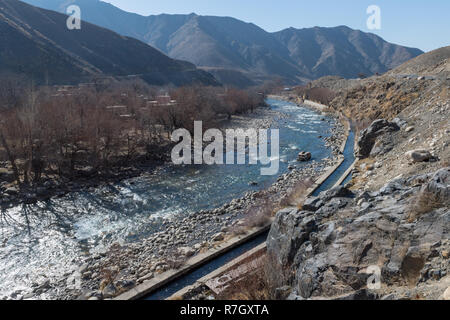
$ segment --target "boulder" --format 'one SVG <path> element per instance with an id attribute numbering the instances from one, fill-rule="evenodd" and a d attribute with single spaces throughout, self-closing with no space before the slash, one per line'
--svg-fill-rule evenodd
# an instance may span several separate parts
<path id="1" fill-rule="evenodd" d="M 382 188 L 375 192 L 358 192 L 358 201 L 353 201 L 351 191 L 342 187 L 334 188 L 307 199 L 303 210 L 307 207 L 312 211 L 301 211 L 296 208 L 288 208 L 278 211 L 267 239 L 267 256 L 275 274 L 283 275 L 281 282 L 276 284 L 278 289 L 287 284 L 293 289 L 287 299 L 373 299 L 380 298 L 373 292 L 367 290 L 367 284 L 372 274 L 369 267 L 376 266 L 380 268 L 382 283 L 393 290 L 383 294 L 396 293 L 390 297 L 416 296 L 413 290 L 395 293 L 395 287 L 403 287 L 407 284 L 414 285 L 438 280 L 450 273 L 448 260 L 450 212 L 444 208 L 430 212 L 413 222 L 408 219 L 411 197 L 422 187 L 448 199 L 448 187 L 450 168 L 443 168 L 433 174 L 425 176 L 398 177 L 390 181 Z M 280 297 L 285 297 L 289 290 L 279 289 Z M 406 192 L 410 192 L 409 196 L 401 198 Z M 442 295 L 442 291 L 433 290 L 437 294 Z"/>
<path id="2" fill-rule="evenodd" d="M 104 298 L 110 298 L 114 297 L 117 293 L 117 289 L 114 285 L 113 283 L 109 283 L 109 284 L 105 286 L 106 287 L 102 290 L 102 294 Z"/>
<path id="3" fill-rule="evenodd" d="M 308 211 L 312 211 L 314 212 L 320 208 L 323 204 L 323 203 L 319 197 L 308 197 L 304 202 L 302 206 L 302 209 Z"/>
<path id="4" fill-rule="evenodd" d="M 212 240 L 217 242 L 218 241 L 222 241 L 224 238 L 224 234 L 221 232 L 218 233 L 214 235 L 213 234 Z"/>
<path id="5" fill-rule="evenodd" d="M 313 155 L 309 152 L 308 152 L 303 151 L 298 154 L 297 161 L 304 162 L 311 160 L 312 156 Z"/>
<path id="6" fill-rule="evenodd" d="M 322 192 L 316 197 L 308 197 L 304 202 L 302 209 L 308 211 L 316 211 L 329 201 L 334 198 L 347 198 L 355 196 L 350 190 L 343 186 L 338 186 L 331 189 Z"/>
<path id="7" fill-rule="evenodd" d="M 443 168 L 435 172 L 434 174 L 428 183 L 422 187 L 423 191 L 428 192 L 433 194 L 436 200 L 441 201 L 446 205 L 450 205 L 450 167 L 446 167 L 448 168 Z"/>
<path id="8" fill-rule="evenodd" d="M 382 196 L 394 194 L 395 191 L 404 190 L 407 188 L 404 186 L 405 180 L 400 177 L 399 178 L 395 178 L 387 182 L 378 192 L 379 195 L 384 195 Z"/>
<path id="9" fill-rule="evenodd" d="M 317 210 L 314 212 L 318 215 L 323 218 L 329 217 L 334 214 L 340 209 L 346 207 L 347 205 L 351 200 L 352 199 L 337 197 L 331 199 L 322 206 Z"/>
<path id="10" fill-rule="evenodd" d="M 378 119 L 373 122 L 368 128 L 361 131 L 359 137 L 357 144 L 357 150 L 356 155 L 361 158 L 365 158 L 369 156 L 375 143 L 377 138 L 382 135 L 387 133 L 397 131 L 401 129 L 396 123 L 388 121 L 384 119 Z"/>
<path id="11" fill-rule="evenodd" d="M 391 151 L 394 147 L 394 143 L 389 135 L 383 134 L 376 139 L 374 144 L 370 153 L 370 157 L 375 157 L 386 154 L 387 153 Z"/>
<path id="12" fill-rule="evenodd" d="M 354 195 L 349 189 L 341 185 L 330 189 L 326 191 L 321 192 L 319 196 L 323 201 L 328 201 L 333 198 L 340 197 L 353 197 Z"/>
<path id="13" fill-rule="evenodd" d="M 194 255 L 195 254 L 195 250 L 190 247 L 180 247 L 179 249 L 178 247 L 178 252 L 182 255 L 186 257 L 190 257 Z"/>
<path id="14" fill-rule="evenodd" d="M 428 161 L 433 158 L 433 157 L 429 151 L 422 149 L 418 149 L 416 150 L 412 150 L 407 152 L 406 155 L 408 159 L 414 162 L 421 162 Z"/>
<path id="15" fill-rule="evenodd" d="M 407 127 L 408 123 L 404 120 L 399 118 L 395 118 L 391 121 L 396 124 L 401 128 L 403 128 Z"/>

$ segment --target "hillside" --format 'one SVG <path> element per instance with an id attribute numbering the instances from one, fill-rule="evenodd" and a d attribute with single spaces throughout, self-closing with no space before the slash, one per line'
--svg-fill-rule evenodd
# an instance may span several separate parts
<path id="1" fill-rule="evenodd" d="M 437 76 L 450 77 L 450 46 L 440 48 L 423 55 L 421 55 L 409 61 L 394 69 L 390 74 L 395 75 L 403 75 L 414 74 L 424 76 L 435 75 Z"/>
<path id="2" fill-rule="evenodd" d="M 360 73 L 371 75 L 377 73 L 383 73 L 422 53 L 419 49 L 410 48 L 388 43 L 381 38 L 373 34 L 351 29 L 345 26 L 341 26 L 333 28 L 322 28 L 318 27 L 303 29 L 297 29 L 291 28 L 275 33 L 276 38 L 288 48 L 292 59 L 311 79 L 329 75 L 336 75 L 348 78 L 354 78 Z"/>
<path id="3" fill-rule="evenodd" d="M 189 61 L 200 67 L 237 69 L 244 73 L 249 72 L 252 78 L 270 78 L 272 75 L 295 81 L 302 76 L 295 64 L 290 61 L 287 50 L 276 41 L 273 36 L 253 24 L 248 24 L 233 18 L 223 17 L 214 17 L 191 15 L 187 17 L 186 22 L 173 32 L 174 24 L 180 17 L 167 15 L 163 16 L 149 16 L 149 30 L 161 30 L 160 34 L 149 33 L 150 37 L 145 39 L 149 43 L 157 47 L 172 57 Z"/>
<path id="4" fill-rule="evenodd" d="M 449 267 L 450 237 L 450 120 L 450 79 L 439 77 L 450 56 L 446 47 L 420 56 L 382 76 L 348 81 L 329 77 L 313 83 L 331 88 L 339 88 L 338 95 L 331 104 L 332 108 L 343 113 L 352 120 L 355 129 L 365 129 L 357 132 L 356 154 L 358 158 L 352 171 L 352 179 L 344 186 L 340 186 L 309 198 L 298 208 L 287 208 L 277 213 L 267 241 L 268 255 L 273 262 L 275 275 L 286 275 L 278 285 L 283 287 L 283 298 L 298 300 L 311 299 L 354 300 L 368 299 L 401 300 L 449 299 L 450 285 Z M 379 269 L 379 287 L 369 287 L 369 277 Z M 419 77 L 414 73 L 427 72 L 428 77 Z"/>
<path id="5" fill-rule="evenodd" d="M 173 60 L 155 49 L 137 40 L 119 35 L 113 32 L 88 23 L 84 23 L 81 30 L 70 30 L 66 28 L 66 16 L 59 13 L 34 7 L 19 1 L 11 0 L 0 0 L 0 72 L 22 74 L 30 77 L 37 83 L 59 84 L 86 81 L 94 77 L 139 75 L 150 84 L 162 85 L 171 83 L 177 85 L 195 82 L 199 82 L 207 84 L 217 84 L 216 80 L 209 74 L 186 62 Z"/>
<path id="6" fill-rule="evenodd" d="M 242 85 L 246 82 L 249 86 L 255 80 L 259 82 L 279 76 L 288 83 L 297 83 L 314 79 L 326 75 L 336 75 L 348 78 L 355 78 L 360 72 L 369 75 L 384 72 L 422 53 L 420 50 L 390 44 L 377 36 L 345 27 L 328 28 L 288 29 L 274 33 L 270 33 L 251 23 L 247 23 L 230 17 L 200 16 L 195 14 L 183 15 L 153 15 L 146 17 L 126 12 L 104 2 L 95 0 L 26 0 L 26 2 L 49 9 L 64 12 L 68 4 L 78 4 L 82 10 L 82 19 L 117 32 L 122 35 L 134 37 L 155 47 L 173 58 L 186 60 L 206 69 L 225 83 Z"/>

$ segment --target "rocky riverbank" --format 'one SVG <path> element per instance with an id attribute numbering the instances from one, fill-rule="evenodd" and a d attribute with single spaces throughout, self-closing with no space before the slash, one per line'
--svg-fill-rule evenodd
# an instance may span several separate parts
<path id="1" fill-rule="evenodd" d="M 85 264 L 80 269 L 80 274 L 83 281 L 83 291 L 67 293 L 63 298 L 73 298 L 75 294 L 82 299 L 103 299 L 115 296 L 129 289 L 135 285 L 146 281 L 152 278 L 157 274 L 181 266 L 187 258 L 212 248 L 223 241 L 245 231 L 247 226 L 262 223 L 267 217 L 255 215 L 258 211 L 271 211 L 280 206 L 280 201 L 286 197 L 299 182 L 310 178 L 314 179 L 319 176 L 328 168 L 336 164 L 338 158 L 334 157 L 320 162 L 313 161 L 307 165 L 298 168 L 291 166 L 289 172 L 280 176 L 275 183 L 265 190 L 259 191 L 247 192 L 243 197 L 237 198 L 219 208 L 195 212 L 182 219 L 173 218 L 164 222 L 158 232 L 142 241 L 125 245 L 114 244 L 105 255 L 91 257 L 85 260 Z M 252 117 L 251 121 L 245 118 L 234 123 L 232 127 L 247 128 L 267 128 L 276 122 L 283 121 L 286 115 L 272 110 L 265 111 Z M 337 156 L 339 148 L 345 138 L 344 129 L 338 124 L 331 128 L 333 137 L 326 143 L 334 150 L 333 155 Z M 110 275 L 109 279 L 104 277 L 105 272 Z"/>

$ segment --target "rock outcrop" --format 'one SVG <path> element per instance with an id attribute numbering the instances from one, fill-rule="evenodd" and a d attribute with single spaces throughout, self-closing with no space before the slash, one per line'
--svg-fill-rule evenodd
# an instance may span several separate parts
<path id="1" fill-rule="evenodd" d="M 408 159 L 414 162 L 421 162 L 428 161 L 433 158 L 433 157 L 429 151 L 427 150 L 420 149 L 416 150 L 412 150 L 407 152 L 406 155 Z"/>
<path id="2" fill-rule="evenodd" d="M 322 193 L 317 197 L 308 198 L 302 209 L 288 208 L 278 212 L 268 237 L 267 246 L 269 261 L 278 268 L 277 272 L 284 275 L 285 282 L 283 286 L 289 285 L 293 290 L 288 299 L 385 299 L 438 298 L 448 286 L 449 277 L 450 267 L 448 255 L 450 244 L 450 211 L 448 207 L 450 168 L 444 168 L 431 175 L 415 176 L 395 179 L 376 192 L 360 192 L 354 194 L 342 186 Z M 438 195 L 443 202 L 440 206 L 411 220 L 411 203 L 420 191 L 425 189 Z M 379 270 L 379 288 L 370 285 Z"/>
<path id="3" fill-rule="evenodd" d="M 450 205 L 450 168 L 444 168 L 437 171 L 432 177 L 429 182 L 422 187 L 423 191 L 433 194 L 436 201 L 443 203 L 445 205 Z"/>
<path id="4" fill-rule="evenodd" d="M 384 119 L 378 119 L 373 122 L 367 129 L 361 131 L 359 138 L 357 142 L 357 148 L 356 155 L 360 158 L 365 158 L 369 156 L 376 142 L 378 137 L 385 135 L 387 133 L 397 131 L 401 128 L 394 122 L 390 122 Z"/>
<path id="5" fill-rule="evenodd" d="M 305 152 L 303 151 L 298 154 L 297 161 L 304 162 L 311 160 L 312 156 L 313 155 L 309 152 Z"/>

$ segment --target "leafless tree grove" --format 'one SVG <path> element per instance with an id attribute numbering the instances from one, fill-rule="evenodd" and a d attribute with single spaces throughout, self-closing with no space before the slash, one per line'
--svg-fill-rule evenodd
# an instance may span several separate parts
<path id="1" fill-rule="evenodd" d="M 192 130 L 194 119 L 203 121 L 205 129 L 217 125 L 217 120 L 220 116 L 229 117 L 233 114 L 250 112 L 263 102 L 263 96 L 255 91 L 195 86 L 163 90 L 165 95 L 171 98 L 169 103 L 156 103 L 163 89 L 146 86 L 143 82 L 133 81 L 112 84 L 101 86 L 96 83 L 91 85 L 72 87 L 46 87 L 36 88 L 12 77 L 5 77 L 0 80 L 0 166 L 9 168 L 18 184 L 34 184 L 39 182 L 43 176 L 51 176 L 72 178 L 76 175 L 89 175 L 109 170 L 113 167 L 126 166 L 139 159 L 151 160 L 165 158 L 164 146 L 170 146 L 170 133 L 177 128 Z"/>

